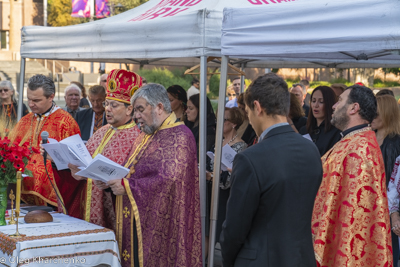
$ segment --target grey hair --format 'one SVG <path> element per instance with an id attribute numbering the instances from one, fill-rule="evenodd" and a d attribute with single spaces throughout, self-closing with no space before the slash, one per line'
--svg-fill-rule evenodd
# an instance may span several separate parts
<path id="1" fill-rule="evenodd" d="M 303 95 L 307 94 L 307 91 L 305 85 L 304 85 L 301 83 L 297 83 L 292 85 L 294 86 L 291 88 L 294 88 L 298 86 L 300 86 L 302 89 Z"/>
<path id="2" fill-rule="evenodd" d="M 47 98 L 54 94 L 55 94 L 55 85 L 53 81 L 48 77 L 45 77 L 47 76 L 40 74 L 39 74 L 32 76 L 28 81 L 28 86 L 29 90 L 34 91 L 40 88 L 42 88 L 44 93 L 44 96 Z"/>
<path id="3" fill-rule="evenodd" d="M 13 92 L 13 95 L 11 97 L 12 102 L 16 102 L 15 93 L 16 93 L 13 86 L 11 82 L 7 80 L 3 80 L 5 81 L 0 81 L 0 88 L 4 88 L 4 87 L 9 89 L 9 90 Z"/>
<path id="4" fill-rule="evenodd" d="M 65 88 L 64 92 L 65 96 L 69 90 L 74 89 L 75 89 L 79 91 L 79 95 L 82 95 L 82 92 L 80 88 L 75 84 L 71 84 L 69 85 Z"/>
<path id="5" fill-rule="evenodd" d="M 168 97 L 167 91 L 164 86 L 154 83 L 150 83 L 143 86 L 135 92 L 131 99 L 131 104 L 134 105 L 134 103 L 138 98 L 142 98 L 146 100 L 148 104 L 154 107 L 160 103 L 162 103 L 164 107 L 164 111 L 168 113 L 172 113 L 170 101 Z"/>

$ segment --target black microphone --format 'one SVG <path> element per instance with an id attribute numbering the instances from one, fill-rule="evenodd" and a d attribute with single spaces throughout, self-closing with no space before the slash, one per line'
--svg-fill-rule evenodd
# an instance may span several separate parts
<path id="1" fill-rule="evenodd" d="M 49 134 L 47 131 L 43 131 L 41 134 L 42 142 L 42 144 L 47 144 L 48 140 Z M 47 156 L 47 154 L 46 149 L 43 154 L 44 160 L 46 160 Z"/>

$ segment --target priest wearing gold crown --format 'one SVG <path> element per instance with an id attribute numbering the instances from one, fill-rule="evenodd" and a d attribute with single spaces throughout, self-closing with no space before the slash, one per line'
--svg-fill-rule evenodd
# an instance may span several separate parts
<path id="1" fill-rule="evenodd" d="M 49 78 L 39 74 L 29 78 L 27 91 L 28 103 L 32 112 L 21 119 L 10 134 L 10 139 L 28 141 L 31 148 L 39 150 L 39 147 L 42 142 L 41 137 L 41 133 L 46 130 L 49 134 L 49 137 L 59 141 L 73 135 L 80 133 L 79 127 L 74 119 L 65 111 L 56 105 L 53 101 L 55 94 L 55 86 L 53 81 Z M 57 199 L 55 191 L 52 186 L 46 172 L 43 158 L 39 153 L 34 152 L 26 168 L 32 171 L 34 177 L 25 177 L 22 184 L 21 199 L 27 203 L 37 205 L 44 205 L 49 204 L 57 207 Z M 50 160 L 46 164 L 49 176 L 55 186 Z"/>
<path id="2" fill-rule="evenodd" d="M 110 72 L 107 79 L 107 95 L 104 104 L 108 124 L 99 129 L 88 141 L 86 145 L 88 150 L 94 159 L 96 155 L 100 154 L 123 166 L 131 150 L 132 144 L 139 134 L 140 130 L 132 119 L 132 114 L 133 108 L 130 103 L 130 99 L 133 94 L 142 84 L 142 80 L 140 76 L 133 72 L 117 69 Z M 74 179 L 71 179 L 69 173 L 64 171 L 58 171 L 59 179 L 64 184 L 61 194 L 68 197 L 70 202 L 66 205 L 70 215 L 83 219 L 89 222 L 115 230 L 115 214 L 111 190 L 107 191 L 100 190 L 96 185 L 94 180 L 76 175 L 79 170 L 76 166 L 70 164 L 71 174 Z"/>
<path id="3" fill-rule="evenodd" d="M 117 196 L 116 206 L 117 218 L 117 225 L 116 234 L 120 251 L 122 266 L 140 266 L 144 267 L 165 266 L 194 267 L 202 265 L 201 229 L 200 212 L 199 185 L 196 144 L 193 134 L 182 122 L 178 122 L 175 114 L 171 111 L 171 107 L 167 92 L 164 87 L 158 84 L 149 84 L 144 86 L 135 93 L 131 100 L 134 108 L 134 115 L 140 124 L 142 132 L 134 142 L 132 149 L 125 166 L 130 168 L 130 172 L 125 179 L 108 181 L 108 184 Z"/>

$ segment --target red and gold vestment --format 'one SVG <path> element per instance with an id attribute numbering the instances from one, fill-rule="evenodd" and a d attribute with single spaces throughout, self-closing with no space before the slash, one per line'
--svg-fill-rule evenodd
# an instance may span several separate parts
<path id="1" fill-rule="evenodd" d="M 41 134 L 44 130 L 49 133 L 49 137 L 60 141 L 70 136 L 80 133 L 79 127 L 75 120 L 65 111 L 56 106 L 54 106 L 51 111 L 41 116 L 31 113 L 25 116 L 17 123 L 10 136 L 16 139 L 21 139 L 29 142 L 31 146 L 39 150 L 39 145 L 42 143 Z M 46 173 L 43 158 L 39 153 L 34 153 L 29 162 L 26 168 L 32 171 L 34 177 L 25 177 L 22 184 L 21 199 L 28 204 L 41 205 L 50 204 L 57 207 L 57 200 L 55 192 L 52 187 Z M 56 186 L 50 161 L 48 159 L 46 164 L 48 173 L 54 185 Z"/>
<path id="2" fill-rule="evenodd" d="M 360 266 L 366 267 L 387 266 L 392 266 L 392 251 L 391 230 L 385 181 L 384 162 L 374 133 L 371 128 L 368 127 L 349 133 L 322 157 L 323 169 L 323 179 L 315 201 L 312 220 L 312 229 L 314 241 L 314 249 L 317 262 L 320 266 L 336 267 L 343 266 L 355 267 Z"/>
<path id="3" fill-rule="evenodd" d="M 101 154 L 110 159 L 118 164 L 123 165 L 131 151 L 133 142 L 140 135 L 140 130 L 134 122 L 132 122 L 125 125 L 115 128 L 108 124 L 99 129 L 88 141 L 87 148 L 93 158 L 98 154 Z M 82 204 L 83 202 L 84 204 L 82 211 L 82 218 L 89 222 L 115 230 L 115 223 L 116 219 L 111 192 L 107 192 L 99 189 L 93 183 L 92 179 L 88 179 L 85 187 Z"/>

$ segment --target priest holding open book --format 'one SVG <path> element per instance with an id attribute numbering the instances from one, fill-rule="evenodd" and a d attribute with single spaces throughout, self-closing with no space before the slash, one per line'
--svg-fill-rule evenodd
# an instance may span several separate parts
<path id="1" fill-rule="evenodd" d="M 167 92 L 164 87 L 158 84 L 149 84 L 144 86 L 135 93 L 131 101 L 134 108 L 134 115 L 140 124 L 142 132 L 133 144 L 131 152 L 125 165 L 130 171 L 126 178 L 109 181 L 107 185 L 103 183 L 103 188 L 110 186 L 113 192 L 117 197 L 116 207 L 117 219 L 117 229 L 116 234 L 120 251 L 122 266 L 141 266 L 146 267 L 161 266 L 198 267 L 202 266 L 201 228 L 200 211 L 199 184 L 196 144 L 193 134 L 182 122 L 178 122 L 175 114 L 171 111 L 171 107 Z"/>
<path id="2" fill-rule="evenodd" d="M 104 105 L 108 124 L 99 129 L 87 142 L 86 147 L 93 158 L 100 154 L 120 165 L 123 165 L 131 151 L 132 144 L 141 132 L 132 119 L 133 106 L 130 103 L 130 99 L 133 94 L 142 84 L 141 77 L 135 73 L 124 70 L 117 69 L 110 72 L 107 79 L 107 96 Z M 72 216 L 84 219 L 89 222 L 115 230 L 115 214 L 113 202 L 113 196 L 110 190 L 101 190 L 96 185 L 97 181 L 93 180 L 89 177 L 83 177 L 75 174 L 80 171 L 77 165 L 69 164 L 71 171 L 54 171 L 66 206 L 69 213 Z"/>

